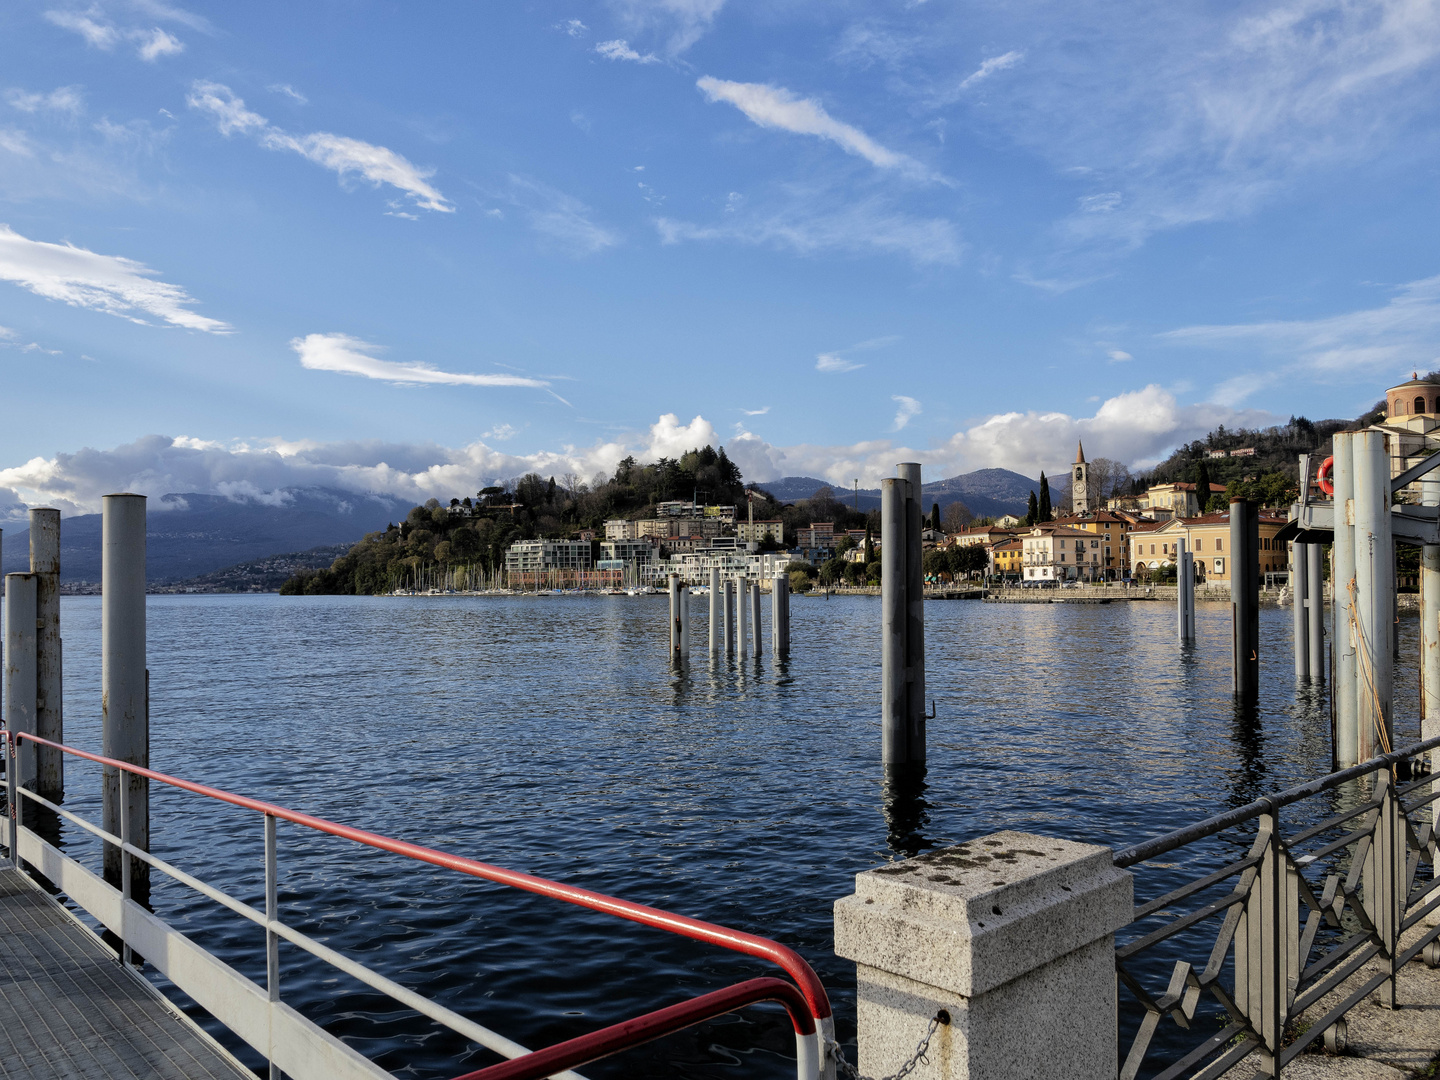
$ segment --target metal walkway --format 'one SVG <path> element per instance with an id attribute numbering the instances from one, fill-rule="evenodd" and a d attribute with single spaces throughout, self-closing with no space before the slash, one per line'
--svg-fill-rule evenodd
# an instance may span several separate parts
<path id="1" fill-rule="evenodd" d="M 162 1080 L 254 1080 L 254 1074 L 242 1069 L 138 974 L 123 967 L 111 951 L 45 892 L 11 868 L 0 869 L 0 1077 L 30 1080 L 75 1080 L 136 1078 Z"/>

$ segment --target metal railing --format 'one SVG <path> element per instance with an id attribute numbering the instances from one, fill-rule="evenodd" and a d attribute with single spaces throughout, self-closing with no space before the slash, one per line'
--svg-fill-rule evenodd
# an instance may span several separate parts
<path id="1" fill-rule="evenodd" d="M 1256 1076 L 1279 1076 L 1283 1066 L 1321 1037 L 1332 1050 L 1344 1047 L 1346 1012 L 1377 990 L 1388 1007 L 1395 1007 L 1397 970 L 1417 956 L 1440 963 L 1435 943 L 1440 928 L 1420 925 L 1440 904 L 1434 870 L 1437 854 L 1432 803 L 1440 799 L 1422 756 L 1440 745 L 1440 738 L 1433 738 L 1233 809 L 1176 832 L 1116 852 L 1117 867 L 1145 867 L 1136 883 L 1160 878 L 1168 888 L 1163 894 L 1137 905 L 1133 922 L 1116 949 L 1117 976 L 1142 1014 L 1128 1049 L 1122 1042 L 1121 1080 L 1132 1080 L 1146 1071 L 1156 1080 L 1216 1078 L 1254 1053 L 1261 1064 Z M 1154 1055 L 1151 1047 L 1166 1017 L 1175 1023 Z M 1319 1004 L 1319 1016 L 1301 1016 Z M 1200 868 L 1207 872 L 1179 884 Z"/>
<path id="2" fill-rule="evenodd" d="M 138 954 L 269 1061 L 272 1080 L 283 1075 L 302 1080 L 377 1080 L 392 1075 L 282 1002 L 278 942 L 290 943 L 431 1020 L 511 1060 L 466 1074 L 457 1080 L 516 1080 L 552 1076 L 585 1080 L 569 1070 L 761 1001 L 779 1002 L 787 1009 L 795 1032 L 798 1080 L 834 1080 L 833 1019 L 826 991 L 812 968 L 795 951 L 769 939 L 344 825 L 53 742 L 25 732 L 0 732 L 5 747 L 8 818 L 3 838 L 15 867 L 28 863 L 120 939 L 124 961 Z M 279 912 L 276 823 L 282 821 L 488 881 L 527 891 L 775 963 L 794 980 L 758 977 L 535 1052 L 351 960 L 281 920 Z M 122 812 L 118 836 L 15 783 L 23 741 L 263 815 L 265 908 L 264 912 L 130 843 L 128 815 Z M 267 985 L 263 988 L 200 947 L 132 899 L 132 859 L 121 856 L 121 886 L 118 890 L 23 824 L 28 800 L 265 929 Z"/>

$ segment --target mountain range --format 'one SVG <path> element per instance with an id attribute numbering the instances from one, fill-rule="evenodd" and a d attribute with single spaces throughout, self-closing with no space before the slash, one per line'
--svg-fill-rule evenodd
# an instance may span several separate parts
<path id="1" fill-rule="evenodd" d="M 1039 483 L 1013 471 L 1000 468 L 988 468 L 922 484 L 922 506 L 927 513 L 936 501 L 944 508 L 954 501 L 962 502 L 977 516 L 1025 515 L 1030 493 L 1039 491 Z M 828 485 L 826 481 L 811 477 L 786 477 L 779 480 L 756 484 L 782 502 L 794 502 L 809 498 L 820 488 Z M 835 498 L 864 510 L 879 508 L 880 489 L 856 489 L 834 488 Z"/>
<path id="2" fill-rule="evenodd" d="M 170 494 L 147 501 L 147 579 L 152 586 L 170 584 L 283 552 L 304 552 L 321 546 L 348 545 L 406 515 L 412 503 L 399 497 L 357 494 L 326 488 L 290 488 L 264 494 L 260 499 L 192 493 Z M 101 514 L 65 517 L 61 531 L 61 579 L 64 584 L 101 581 Z M 6 530 L 0 567 L 6 573 L 29 569 L 28 528 Z"/>

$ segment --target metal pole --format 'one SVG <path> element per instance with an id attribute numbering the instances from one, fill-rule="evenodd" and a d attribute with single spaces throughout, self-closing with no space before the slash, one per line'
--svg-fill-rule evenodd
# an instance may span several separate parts
<path id="1" fill-rule="evenodd" d="M 1429 739 L 1440 733 L 1440 546 L 1426 545 L 1422 548 L 1420 582 L 1421 616 L 1421 635 L 1420 658 L 1421 686 L 1420 712 L 1422 723 L 1422 739 Z M 1440 506 L 1440 479 L 1431 473 L 1421 481 L 1422 506 Z M 1431 751 L 1432 764 L 1440 766 L 1440 752 Z M 1440 821 L 1440 805 L 1437 805 L 1437 821 Z"/>
<path id="2" fill-rule="evenodd" d="M 723 584 L 723 626 L 724 652 L 727 657 L 733 655 L 735 646 L 734 641 L 735 600 L 734 593 L 734 580 L 727 578 Z"/>
<path id="3" fill-rule="evenodd" d="M 145 554 L 146 497 L 133 494 L 111 494 L 102 499 L 102 754 L 133 765 L 149 768 L 148 695 L 146 664 Z M 132 844 L 143 850 L 149 851 L 148 779 L 106 768 L 103 783 L 103 828 L 119 836 L 122 812 L 126 817 Z M 104 878 L 117 887 L 122 879 L 120 851 L 106 844 L 104 855 Z M 133 871 L 141 898 L 148 897 L 148 865 L 137 861 Z"/>
<path id="4" fill-rule="evenodd" d="M 1335 718 L 1334 748 L 1336 768 L 1345 768 L 1359 763 L 1356 684 L 1358 658 L 1353 630 L 1353 590 L 1356 574 L 1354 511 L 1354 475 L 1351 433 L 1338 432 L 1333 435 L 1334 537 L 1332 576 L 1332 708 Z"/>
<path id="5" fill-rule="evenodd" d="M 60 555 L 60 511 L 51 507 L 30 510 L 30 570 L 37 578 L 37 703 L 36 732 L 40 737 L 59 743 L 64 743 L 59 590 Z M 53 801 L 62 801 L 64 792 L 62 752 L 48 747 L 36 747 L 38 794 Z"/>
<path id="6" fill-rule="evenodd" d="M 751 584 L 751 606 L 753 645 L 753 656 L 758 660 L 762 655 L 762 634 L 761 617 L 762 603 L 760 582 L 758 578 Z M 772 636 L 775 631 L 772 624 Z"/>
<path id="7" fill-rule="evenodd" d="M 736 580 L 737 604 L 737 634 L 738 656 L 743 661 L 749 657 L 748 600 L 749 583 L 747 578 L 741 577 Z"/>
<path id="8" fill-rule="evenodd" d="M 691 624 L 690 593 L 688 583 L 682 580 L 679 587 L 680 650 L 682 663 L 688 664 L 690 659 L 691 639 Z"/>
<path id="9" fill-rule="evenodd" d="M 1389 462 L 1382 432 L 1364 431 L 1353 434 L 1356 609 L 1358 665 L 1356 688 L 1356 712 L 1361 760 L 1392 748 L 1392 705 L 1393 658 L 1391 646 L 1393 597 L 1390 581 L 1393 565 L 1393 546 L 1390 523 Z"/>
<path id="10" fill-rule="evenodd" d="M 1296 541 L 1292 546 L 1292 568 L 1291 577 L 1293 608 L 1293 638 L 1295 677 L 1297 681 L 1307 681 L 1311 678 L 1308 627 L 1308 568 L 1310 545 Z"/>
<path id="11" fill-rule="evenodd" d="M 1307 604 L 1307 630 L 1309 661 L 1309 676 L 1313 683 L 1320 684 L 1325 681 L 1324 637 L 1323 546 L 1309 545 L 1306 594 Z"/>
<path id="12" fill-rule="evenodd" d="M 782 571 L 774 577 L 772 587 L 772 651 L 777 661 L 787 659 L 789 652 L 789 620 L 788 616 L 789 582 L 788 574 Z"/>
<path id="13" fill-rule="evenodd" d="M 1195 561 L 1194 554 L 1187 554 L 1187 575 L 1186 579 L 1187 599 L 1187 636 L 1190 643 L 1195 644 L 1197 637 L 1195 600 L 1196 576 Z"/>
<path id="14" fill-rule="evenodd" d="M 712 657 L 718 654 L 721 648 L 721 611 L 723 604 L 719 568 L 712 566 L 709 571 L 709 607 L 708 640 L 709 653 Z"/>
<path id="15" fill-rule="evenodd" d="M 671 663 L 681 663 L 681 646 L 680 641 L 681 633 L 679 607 L 679 576 L 673 573 L 668 576 L 669 626 L 669 642 L 668 649 Z"/>
<path id="16" fill-rule="evenodd" d="M 28 573 L 6 574 L 5 609 L 5 640 L 4 718 L 7 729 L 13 734 L 37 734 L 37 586 L 36 575 Z M 16 785 L 33 791 L 37 789 L 36 748 L 32 741 L 16 740 Z"/>
<path id="17" fill-rule="evenodd" d="M 906 760 L 912 763 L 924 763 L 926 759 L 925 658 L 924 627 L 924 585 L 922 533 L 924 526 L 924 516 L 921 504 L 922 494 L 921 464 L 912 462 L 897 464 L 897 475 L 909 482 L 906 504 L 906 629 L 905 642 L 907 721 Z"/>
<path id="18" fill-rule="evenodd" d="M 1258 585 L 1258 518 L 1254 504 L 1244 499 L 1234 499 L 1230 505 L 1230 579 L 1232 598 L 1232 639 L 1233 693 L 1247 699 L 1252 699 L 1258 695 Z"/>
<path id="19" fill-rule="evenodd" d="M 280 1002 L 279 937 L 272 928 L 278 921 L 278 870 L 276 820 L 274 816 L 267 813 L 264 819 L 265 900 L 267 925 L 266 937 L 267 997 L 272 1004 Z M 281 1080 L 282 1073 L 272 1059 L 269 1064 L 269 1080 Z"/>
<path id="20" fill-rule="evenodd" d="M 907 762 L 908 706 L 906 687 L 905 641 L 907 626 L 906 595 L 907 591 L 905 517 L 909 481 L 899 478 L 886 478 L 881 480 L 881 543 L 882 589 L 881 634 L 882 658 L 882 761 L 886 764 L 901 764 Z"/>
<path id="21" fill-rule="evenodd" d="M 1183 645 L 1188 641 L 1189 620 L 1187 606 L 1187 558 L 1189 554 L 1187 550 L 1187 542 L 1181 538 L 1177 543 L 1177 635 L 1179 643 Z"/>

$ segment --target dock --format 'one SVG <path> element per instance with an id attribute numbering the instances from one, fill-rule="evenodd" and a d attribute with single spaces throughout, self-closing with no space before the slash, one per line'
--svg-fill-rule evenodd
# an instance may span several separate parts
<path id="1" fill-rule="evenodd" d="M 11 867 L 0 868 L 0 1075 L 9 1080 L 142 1080 L 255 1080 L 253 1076 L 138 973 L 122 965 L 115 953 L 49 894 Z"/>

